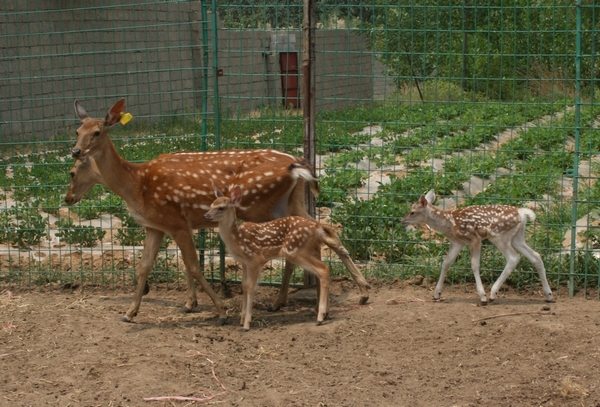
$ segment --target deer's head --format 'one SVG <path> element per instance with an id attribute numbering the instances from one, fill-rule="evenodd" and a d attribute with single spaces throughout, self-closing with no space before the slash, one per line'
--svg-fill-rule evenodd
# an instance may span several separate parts
<path id="1" fill-rule="evenodd" d="M 76 160 L 70 171 L 70 183 L 65 198 L 65 203 L 72 205 L 80 201 L 84 194 L 96 184 L 98 183 L 102 183 L 102 178 L 94 160 L 88 157 L 84 157 L 84 158 Z"/>
<path id="2" fill-rule="evenodd" d="M 431 206 L 435 200 L 436 196 L 434 190 L 430 190 L 427 194 L 421 195 L 417 202 L 412 205 L 409 213 L 402 219 L 402 223 L 408 225 L 412 225 L 424 223 L 428 218 L 428 214 L 431 209 Z"/>
<path id="3" fill-rule="evenodd" d="M 76 130 L 77 136 L 76 143 L 72 151 L 72 156 L 76 159 L 91 155 L 100 150 L 102 143 L 107 143 L 107 130 L 117 123 L 118 123 L 125 110 L 125 99 L 120 99 L 109 109 L 104 119 L 99 119 L 90 117 L 85 109 L 79 101 L 75 100 L 74 105 L 76 114 L 81 121 L 81 126 Z"/>
<path id="4" fill-rule="evenodd" d="M 215 222 L 219 222 L 227 216 L 232 214 L 235 215 L 235 209 L 240 206 L 242 197 L 242 191 L 238 184 L 230 188 L 229 196 L 225 196 L 218 188 L 214 188 L 216 199 L 211 203 L 210 208 L 205 215 L 207 219 Z"/>

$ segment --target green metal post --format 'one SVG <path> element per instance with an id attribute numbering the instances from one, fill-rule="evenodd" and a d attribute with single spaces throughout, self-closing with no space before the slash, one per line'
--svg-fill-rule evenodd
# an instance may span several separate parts
<path id="1" fill-rule="evenodd" d="M 208 32 L 208 20 L 205 2 L 200 2 L 202 46 L 202 78 L 201 82 L 202 86 L 201 93 L 202 111 L 200 148 L 202 152 L 207 150 L 208 120 L 208 70 L 207 68 L 209 63 Z M 206 231 L 203 227 L 199 232 L 198 239 L 200 266 L 202 271 L 205 269 L 206 232 Z"/>
<path id="2" fill-rule="evenodd" d="M 575 139 L 573 167 L 572 175 L 573 177 L 573 189 L 571 219 L 571 238 L 568 289 L 569 287 L 569 294 L 572 298 L 575 292 L 574 275 L 575 277 L 575 267 L 577 224 L 578 202 L 578 174 L 580 150 L 581 112 L 581 36 L 582 32 L 581 9 L 581 0 L 577 0 L 576 5 L 576 46 L 575 67 L 576 71 L 575 96 L 575 116 L 574 131 Z"/>
<path id="3" fill-rule="evenodd" d="M 220 131 L 221 119 L 219 89 L 219 85 L 218 50 L 218 29 L 217 6 L 217 0 L 212 0 L 212 64 L 213 86 L 213 103 L 215 127 L 214 129 L 215 137 L 215 145 L 216 149 L 221 149 L 221 136 Z M 228 285 L 226 284 L 225 269 L 225 248 L 224 243 L 220 241 L 219 253 L 220 261 L 219 269 L 221 284 L 224 296 L 226 297 L 230 296 L 230 291 Z"/>

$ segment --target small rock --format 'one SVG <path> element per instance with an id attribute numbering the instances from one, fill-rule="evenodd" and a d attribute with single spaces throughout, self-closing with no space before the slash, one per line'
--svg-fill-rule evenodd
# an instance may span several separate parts
<path id="1" fill-rule="evenodd" d="M 394 299 L 391 299 L 386 301 L 386 305 L 398 305 L 398 301 Z"/>
<path id="2" fill-rule="evenodd" d="M 550 311 L 551 309 L 552 308 L 548 305 L 544 305 L 542 308 L 543 311 Z"/>

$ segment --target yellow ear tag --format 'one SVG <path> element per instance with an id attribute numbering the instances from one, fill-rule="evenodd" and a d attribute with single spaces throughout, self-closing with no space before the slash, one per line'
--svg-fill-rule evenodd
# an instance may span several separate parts
<path id="1" fill-rule="evenodd" d="M 120 124 L 124 126 L 133 119 L 133 117 L 131 113 L 125 112 L 121 112 Z"/>

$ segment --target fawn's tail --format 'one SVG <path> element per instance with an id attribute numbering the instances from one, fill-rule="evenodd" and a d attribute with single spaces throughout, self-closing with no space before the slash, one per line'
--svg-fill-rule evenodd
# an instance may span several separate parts
<path id="1" fill-rule="evenodd" d="M 532 210 L 528 208 L 519 208 L 518 211 L 520 217 L 522 222 L 525 224 L 529 221 L 533 222 L 536 218 L 535 212 Z"/>

